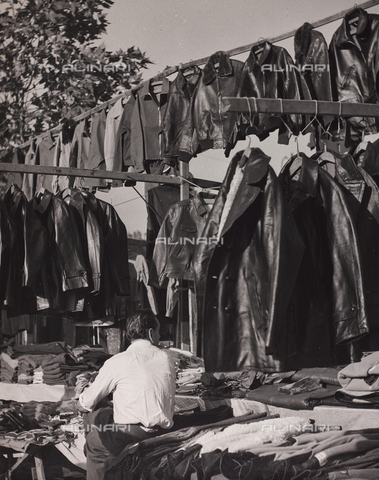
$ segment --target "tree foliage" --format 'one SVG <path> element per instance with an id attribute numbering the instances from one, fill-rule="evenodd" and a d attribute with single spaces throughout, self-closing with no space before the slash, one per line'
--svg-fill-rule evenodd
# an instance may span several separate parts
<path id="1" fill-rule="evenodd" d="M 45 130 L 57 125 L 62 118 L 69 118 L 111 98 L 116 92 L 128 89 L 141 81 L 141 71 L 151 62 L 138 48 L 132 47 L 114 52 L 108 51 L 105 46 L 96 44 L 105 32 L 108 23 L 104 12 L 113 4 L 113 0 L 2 0 L 0 18 L 0 129 L 0 147 L 4 148 L 10 145 L 16 145 Z"/>

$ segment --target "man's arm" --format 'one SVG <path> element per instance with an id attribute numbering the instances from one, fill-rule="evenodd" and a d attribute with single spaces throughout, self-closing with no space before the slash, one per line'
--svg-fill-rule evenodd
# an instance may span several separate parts
<path id="1" fill-rule="evenodd" d="M 80 394 L 79 399 L 79 403 L 82 408 L 86 411 L 91 411 L 95 408 L 99 401 L 105 397 L 115 389 L 116 383 L 114 366 L 113 368 L 108 364 L 109 360 L 108 359 L 100 370 L 98 375 L 92 384 Z"/>

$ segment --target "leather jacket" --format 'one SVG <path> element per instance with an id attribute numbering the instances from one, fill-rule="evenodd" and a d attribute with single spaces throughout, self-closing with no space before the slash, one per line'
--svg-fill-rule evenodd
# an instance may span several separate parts
<path id="1" fill-rule="evenodd" d="M 109 274 L 111 279 L 113 291 L 119 296 L 130 295 L 130 280 L 129 275 L 128 252 L 127 230 L 121 219 L 112 205 L 97 198 L 92 194 L 85 192 L 86 201 L 88 205 L 95 214 L 104 237 L 104 255 L 109 268 Z"/>
<path id="2" fill-rule="evenodd" d="M 294 38 L 295 60 L 296 65 L 300 67 L 301 97 L 306 100 L 311 99 L 322 101 L 333 101 L 328 46 L 322 33 L 313 29 L 312 25 L 308 23 L 304 23 L 296 32 Z M 323 122 L 325 126 L 333 120 L 334 116 L 323 116 Z"/>
<path id="3" fill-rule="evenodd" d="M 81 241 L 88 277 L 89 288 L 91 293 L 96 293 L 100 291 L 101 275 L 101 269 L 104 246 L 103 245 L 103 236 L 99 226 L 98 220 L 93 212 L 87 204 L 85 198 L 79 190 L 75 189 L 69 189 L 62 192 L 60 196 L 66 203 L 72 207 Z"/>
<path id="4" fill-rule="evenodd" d="M 279 178 L 306 249 L 301 264 L 287 314 L 287 341 L 281 344 L 280 351 L 286 346 L 290 349 L 279 354 L 287 357 L 286 368 L 291 369 L 306 367 L 335 365 L 349 362 L 349 350 L 343 345 L 361 337 L 368 332 L 358 238 L 352 212 L 348 204 L 344 190 L 317 162 L 302 154 L 291 159 L 284 167 Z"/>
<path id="5" fill-rule="evenodd" d="M 131 130 L 130 151 L 132 162 L 136 172 L 142 172 L 145 168 L 146 161 L 162 160 L 164 151 L 163 138 L 160 134 L 162 127 L 162 122 L 167 106 L 167 99 L 170 83 L 167 78 L 163 78 L 162 83 L 162 89 L 160 95 L 155 95 L 152 90 L 151 80 L 144 82 L 141 89 L 137 93 L 131 119 Z"/>
<path id="6" fill-rule="evenodd" d="M 185 74 L 180 69 L 177 76 L 170 86 L 168 94 L 167 107 L 162 123 L 162 134 L 164 138 L 164 157 L 174 158 L 178 158 L 183 126 L 186 119 L 192 97 L 200 77 L 200 71 L 199 67 L 195 66 L 190 69 L 194 72 L 189 75 Z"/>
<path id="7" fill-rule="evenodd" d="M 333 35 L 330 46 L 331 77 L 333 81 L 334 95 L 337 101 L 350 103 L 378 103 L 377 80 L 379 53 L 377 46 L 379 41 L 379 15 L 369 14 L 361 8 L 357 8 L 346 14 L 341 25 Z M 369 133 L 376 133 L 376 118 L 364 117 L 350 117 L 349 122 L 355 129 Z M 359 18 L 356 30 L 356 36 L 351 35 L 350 29 L 355 27 L 348 22 L 355 18 Z M 354 37 L 359 45 L 354 42 Z"/>
<path id="8" fill-rule="evenodd" d="M 293 99 L 301 99 L 300 90 L 299 76 L 294 68 L 293 60 L 287 51 L 283 48 L 266 41 L 262 45 L 263 51 L 258 54 L 260 47 L 259 45 L 252 47 L 250 54 L 244 65 L 237 95 L 239 97 L 274 98 Z M 240 116 L 238 124 L 239 130 L 239 138 L 244 138 L 244 135 L 255 134 L 262 140 L 268 137 L 270 132 L 279 129 L 279 143 L 288 143 L 288 132 L 286 126 L 279 117 L 263 113 L 255 115 L 244 114 Z M 301 115 L 283 115 L 284 120 L 293 133 L 299 133 L 302 122 Z"/>
<path id="9" fill-rule="evenodd" d="M 335 153 L 335 157 L 336 173 L 335 177 L 338 182 L 346 188 L 346 197 L 352 211 L 357 230 L 362 267 L 363 281 L 368 323 L 369 327 L 379 325 L 379 209 L 379 189 L 375 182 L 369 174 L 355 163 L 351 155 L 339 155 Z M 377 347 L 379 350 L 379 339 L 377 339 Z"/>
<path id="10" fill-rule="evenodd" d="M 250 369 L 261 371 L 281 371 L 281 363 L 267 353 L 267 349 L 275 351 L 278 343 L 282 341 L 281 335 L 286 331 L 286 311 L 302 256 L 304 247 L 274 171 L 269 165 L 270 158 L 256 147 L 246 158 L 241 151 L 233 157 L 218 195 L 206 222 L 202 236 L 209 239 L 220 237 L 219 244 L 211 241 L 197 245 L 194 258 L 195 286 L 198 310 L 198 328 L 200 352 L 204 358 L 206 371 L 232 371 Z M 233 179 L 241 177 L 240 185 L 234 185 Z M 227 218 L 224 227 L 220 227 L 220 220 Z"/>
<path id="11" fill-rule="evenodd" d="M 43 268 L 43 280 L 45 305 L 41 305 L 38 309 L 49 308 L 58 311 L 76 310 L 76 304 L 70 309 L 68 305 L 76 301 L 74 297 L 67 295 L 68 292 L 81 290 L 78 294 L 82 299 L 88 286 L 87 274 L 81 241 L 72 208 L 61 199 L 50 192 L 46 189 L 42 196 L 32 198 L 32 205 L 39 219 L 46 229 L 48 238 L 48 249 Z"/>
<path id="12" fill-rule="evenodd" d="M 163 287 L 167 278 L 173 278 L 189 280 L 193 280 L 193 265 L 192 267 L 193 255 L 197 240 L 200 236 L 204 227 L 208 212 L 207 206 L 199 196 L 195 195 L 193 198 L 184 200 L 172 206 L 167 213 L 162 224 L 157 237 L 153 255 L 153 262 L 156 273 L 156 282 L 159 287 Z"/>
<path id="13" fill-rule="evenodd" d="M 41 280 L 41 271 L 46 251 L 47 236 L 45 230 L 22 191 L 19 187 L 15 186 L 9 188 L 3 198 L 3 203 L 1 223 L 1 244 L 2 250 L 1 279 L 7 283 L 1 285 L 4 293 L 3 301 L 8 311 L 8 318 L 36 311 L 36 301 L 35 296 L 39 291 L 39 284 Z M 8 252 L 9 258 L 4 258 Z"/>
<path id="14" fill-rule="evenodd" d="M 187 162 L 198 153 L 210 148 L 219 149 L 225 149 L 228 145 L 231 133 L 237 118 L 236 114 L 224 111 L 222 98 L 226 96 L 236 96 L 240 82 L 240 75 L 244 64 L 238 60 L 230 59 L 226 52 L 218 51 L 210 57 L 202 72 L 195 91 L 192 97 L 187 117 L 183 127 L 180 146 L 179 159 Z"/>

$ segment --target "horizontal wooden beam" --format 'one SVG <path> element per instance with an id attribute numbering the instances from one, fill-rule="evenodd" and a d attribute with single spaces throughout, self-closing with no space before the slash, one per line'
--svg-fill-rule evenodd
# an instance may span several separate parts
<path id="1" fill-rule="evenodd" d="M 327 101 L 303 100 L 269 99 L 247 97 L 224 97 L 224 111 L 250 113 L 293 114 L 316 115 L 330 115 L 338 117 L 350 117 L 354 116 L 371 117 L 379 117 L 379 104 L 333 102 Z"/>
<path id="2" fill-rule="evenodd" d="M 96 178 L 127 181 L 130 180 L 138 182 L 157 183 L 173 184 L 180 185 L 181 183 L 181 179 L 177 177 L 137 173 L 133 173 L 109 171 L 92 170 L 62 167 L 45 166 L 37 165 L 27 165 L 7 163 L 0 163 L 0 171 L 5 172 L 30 173 L 36 174 L 81 177 Z"/>

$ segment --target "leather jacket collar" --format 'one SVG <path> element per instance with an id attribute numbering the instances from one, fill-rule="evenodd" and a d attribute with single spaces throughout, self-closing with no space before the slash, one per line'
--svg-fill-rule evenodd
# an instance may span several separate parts
<path id="1" fill-rule="evenodd" d="M 213 82 L 217 77 L 232 76 L 233 74 L 233 67 L 230 59 L 228 53 L 221 51 L 219 51 L 210 56 L 208 61 L 204 68 L 204 83 L 207 85 Z M 215 67 L 216 64 L 219 64 L 218 68 Z"/>
<path id="2" fill-rule="evenodd" d="M 172 85 L 176 86 L 176 87 L 178 91 L 182 90 L 184 91 L 188 89 L 188 88 L 192 88 L 193 89 L 197 84 L 200 77 L 201 71 L 199 67 L 198 66 L 194 66 L 190 68 L 192 68 L 194 73 L 189 76 L 184 76 L 183 71 L 179 69 L 178 74 L 175 80 Z"/>
<path id="3" fill-rule="evenodd" d="M 220 237 L 224 236 L 226 232 L 230 229 L 235 222 L 256 199 L 261 190 L 261 186 L 257 184 L 267 175 L 269 164 L 271 158 L 263 153 L 259 148 L 253 148 L 243 168 L 244 173 L 242 181 L 238 189 L 236 199 L 233 203 L 222 231 Z M 232 161 L 229 175 L 233 176 L 236 168 L 240 168 L 239 163 L 243 156 L 244 152 L 240 151 L 235 156 Z M 222 209 L 220 212 L 220 219 L 221 217 Z"/>
<path id="4" fill-rule="evenodd" d="M 269 42 L 266 41 L 262 43 L 264 44 L 254 46 L 252 48 L 249 56 L 248 61 L 251 66 L 255 65 L 262 66 L 266 60 L 271 50 L 272 46 L 273 45 Z M 259 57 L 256 53 L 256 52 L 261 46 L 262 45 L 263 45 L 263 50 Z"/>
<path id="5" fill-rule="evenodd" d="M 154 99 L 150 91 L 150 86 L 152 79 L 149 80 L 145 82 L 144 82 L 142 87 L 138 94 L 141 98 L 145 99 L 150 98 L 150 99 Z M 170 84 L 169 80 L 165 77 L 163 78 L 162 79 L 162 89 L 160 93 L 161 97 L 168 94 Z"/>
<path id="6" fill-rule="evenodd" d="M 38 201 L 36 198 L 37 203 L 37 207 L 34 209 L 41 213 L 45 213 L 47 209 L 48 208 L 53 195 L 52 193 L 47 190 L 46 189 L 41 200 L 38 205 Z"/>
<path id="7" fill-rule="evenodd" d="M 305 22 L 296 32 L 294 39 L 295 57 L 296 62 L 301 65 L 306 64 L 306 58 L 308 50 L 310 45 L 311 39 L 311 33 L 314 27 L 309 23 Z"/>
<path id="8" fill-rule="evenodd" d="M 352 43 L 356 45 L 351 36 L 350 31 L 349 24 L 349 20 L 357 16 L 359 17 L 357 28 L 357 36 L 364 36 L 367 28 L 369 32 L 368 25 L 369 27 L 369 16 L 367 12 L 361 8 L 357 8 L 352 10 L 346 14 L 344 18 L 336 39 L 336 45 L 341 46 L 347 43 Z"/>

